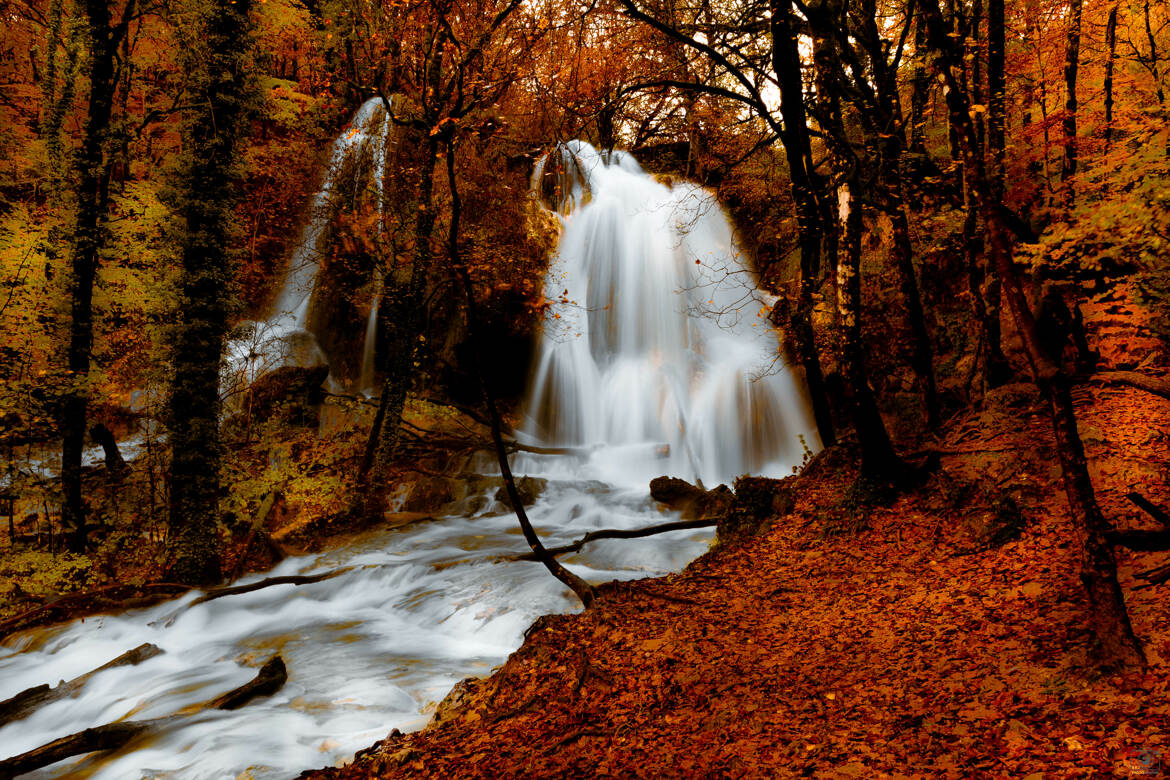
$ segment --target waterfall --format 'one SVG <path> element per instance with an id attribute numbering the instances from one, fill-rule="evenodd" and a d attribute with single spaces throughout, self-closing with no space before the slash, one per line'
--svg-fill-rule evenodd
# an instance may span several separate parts
<path id="1" fill-rule="evenodd" d="M 383 213 L 383 185 L 391 126 L 381 98 L 371 98 L 361 105 L 350 122 L 333 142 L 323 183 L 311 202 L 308 219 L 293 249 L 284 281 L 268 318 L 261 322 L 244 323 L 244 335 L 228 344 L 228 372 L 224 382 L 229 392 L 245 388 L 263 374 L 285 365 L 307 366 L 320 365 L 328 362 L 308 327 L 310 307 L 319 268 L 319 244 L 336 210 L 335 203 L 341 184 L 339 176 L 349 162 L 360 162 L 369 154 L 379 216 Z M 375 334 L 367 329 L 365 349 L 372 352 Z M 376 313 L 377 299 L 371 307 Z"/>
<path id="2" fill-rule="evenodd" d="M 377 329 L 379 308 L 384 288 L 384 283 L 382 277 L 378 275 L 374 294 L 367 317 L 366 327 L 363 342 L 363 351 L 358 390 L 368 396 L 376 395 L 378 389 L 375 384 L 375 363 L 377 340 Z"/>
<path id="3" fill-rule="evenodd" d="M 779 339 L 766 314 L 773 298 L 759 289 L 725 214 L 713 195 L 691 183 L 664 184 L 647 174 L 627 152 L 600 152 L 580 140 L 561 145 L 537 164 L 532 187 L 545 206 L 563 220 L 563 233 L 546 277 L 545 298 L 553 303 L 547 315 L 526 405 L 525 434 L 533 444 L 590 449 L 615 462 L 615 472 L 640 479 L 655 472 L 700 479 L 709 486 L 745 473 L 784 477 L 819 443 L 800 383 L 778 353 Z"/>

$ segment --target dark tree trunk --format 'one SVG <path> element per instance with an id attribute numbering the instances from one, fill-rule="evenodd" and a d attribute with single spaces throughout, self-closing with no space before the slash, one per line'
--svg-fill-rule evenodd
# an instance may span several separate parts
<path id="1" fill-rule="evenodd" d="M 246 129 L 254 97 L 250 69 L 250 0 L 210 0 L 198 16 L 199 49 L 190 56 L 190 114 L 185 118 L 184 139 L 186 158 L 179 211 L 185 223 L 182 248 L 181 315 L 173 343 L 172 362 L 174 372 L 169 404 L 171 450 L 169 516 L 172 551 L 170 578 L 187 584 L 206 585 L 221 580 L 217 530 L 221 489 L 219 472 L 222 459 L 219 383 L 221 359 L 233 307 L 232 215 L 239 196 L 236 168 L 242 136 Z"/>
<path id="2" fill-rule="evenodd" d="M 1104 82 L 1105 141 L 1107 151 L 1112 140 L 1113 130 L 1114 84 L 1113 80 L 1116 55 L 1116 35 L 1118 6 L 1114 4 L 1109 13 L 1106 29 L 1106 45 L 1108 50 Z"/>
<path id="3" fill-rule="evenodd" d="M 64 401 L 62 424 L 63 436 L 61 477 L 63 494 L 62 519 L 68 548 L 74 552 L 83 552 L 88 544 L 81 480 L 81 463 L 86 434 L 89 392 L 88 381 L 93 341 L 93 291 L 101 253 L 105 245 L 105 224 L 108 208 L 109 162 L 106 151 L 116 89 L 115 56 L 121 33 L 111 27 L 110 4 L 104 0 L 86 0 L 85 8 L 90 56 L 90 95 L 83 140 L 77 164 L 77 206 L 71 274 L 71 317 L 68 362 L 70 385 Z"/>
<path id="4" fill-rule="evenodd" d="M 1064 183 L 1076 173 L 1077 165 L 1078 100 L 1077 93 L 1083 0 L 1071 0 L 1068 27 L 1064 71 L 1066 94 L 1065 112 L 1062 123 L 1065 141 L 1061 178 Z M 1071 201 L 1073 196 L 1070 184 L 1065 196 Z"/>
<path id="5" fill-rule="evenodd" d="M 988 175 L 992 198 L 998 202 L 1004 198 L 1006 105 L 1005 82 L 1005 39 L 1004 0 L 988 0 L 988 38 L 987 42 L 988 58 L 988 124 L 989 170 Z"/>
<path id="6" fill-rule="evenodd" d="M 361 479 L 368 485 L 374 475 L 384 473 L 397 452 L 401 419 L 418 359 L 421 331 L 425 315 L 424 293 L 433 255 L 433 236 L 436 219 L 434 199 L 434 177 L 438 158 L 439 140 L 431 131 L 436 128 L 440 118 L 437 100 L 442 76 L 444 44 L 440 32 L 431 30 L 423 93 L 432 97 L 424 105 L 417 122 L 406 135 L 404 142 L 412 152 L 413 162 L 403 174 L 411 189 L 406 200 L 415 213 L 413 229 L 413 250 L 406 289 L 396 291 L 393 305 L 384 305 L 381 316 L 389 336 L 380 404 L 362 464 Z M 386 275 L 387 280 L 394 277 L 392 269 Z"/>
<path id="7" fill-rule="evenodd" d="M 1161 67 L 1158 49 L 1154 31 L 1151 23 L 1150 4 L 1149 0 L 1144 0 L 1144 24 L 1149 50 L 1149 58 L 1148 67 L 1155 84 L 1155 93 L 1159 106 L 1163 106 L 1165 102 L 1165 94 L 1161 79 Z"/>
<path id="8" fill-rule="evenodd" d="M 862 315 L 860 266 L 863 219 L 861 202 L 853 196 L 861 187 L 855 175 L 849 184 L 840 188 L 840 216 L 842 224 L 842 237 L 837 266 L 837 281 L 838 307 L 842 330 L 841 353 L 851 395 L 850 409 L 862 457 L 861 472 L 862 477 L 877 484 L 901 485 L 909 475 L 909 469 L 894 450 L 871 387 L 865 365 L 865 344 L 862 336 L 861 321 Z"/>
<path id="9" fill-rule="evenodd" d="M 1011 255 L 1010 231 L 996 202 L 992 201 L 985 170 L 974 143 L 975 133 L 969 118 L 970 103 L 955 82 L 953 74 L 958 58 L 934 0 L 924 3 L 929 25 L 931 46 L 939 56 L 938 67 L 947 83 L 948 110 L 960 137 L 968 186 L 975 195 L 989 230 L 989 244 L 994 267 L 1001 280 L 1034 377 L 1049 405 L 1064 486 L 1081 556 L 1081 577 L 1086 593 L 1100 661 L 1107 669 L 1144 666 L 1145 658 L 1133 631 L 1117 577 L 1115 556 L 1106 536 L 1107 524 L 1097 504 L 1078 428 L 1066 374 L 1044 352 Z"/>
<path id="10" fill-rule="evenodd" d="M 915 14 L 914 60 L 912 80 L 910 127 L 908 143 L 910 152 L 919 155 L 926 155 L 925 138 L 925 107 L 929 97 L 930 79 L 926 66 L 926 40 L 925 29 L 921 14 Z"/>
<path id="11" fill-rule="evenodd" d="M 451 215 L 448 238 L 448 254 L 451 265 L 463 288 L 468 314 L 468 322 L 473 345 L 473 360 L 481 394 L 489 415 L 491 434 L 508 497 L 524 536 L 533 554 L 556 579 L 571 589 L 587 609 L 596 600 L 596 592 L 590 584 L 564 567 L 543 544 L 527 516 L 523 501 L 510 468 L 506 447 L 502 437 L 502 422 L 496 401 L 479 360 L 485 349 L 480 341 L 482 329 L 477 302 L 468 268 L 462 262 L 459 244 L 459 234 L 462 208 L 455 168 L 455 144 L 448 138 L 446 145 L 446 164 L 448 187 L 451 200 Z"/>
<path id="12" fill-rule="evenodd" d="M 418 177 L 413 202 L 417 210 L 414 225 L 414 248 L 406 290 L 397 291 L 392 305 L 385 299 L 382 312 L 389 337 L 379 409 L 368 441 L 362 467 L 363 481 L 385 472 L 397 451 L 401 421 L 419 353 L 419 338 L 424 312 L 422 301 L 433 254 L 433 236 L 436 219 L 434 199 L 434 174 L 438 159 L 438 145 L 434 136 L 417 140 L 416 146 L 420 151 L 414 167 Z"/>
<path id="13" fill-rule="evenodd" d="M 771 26 L 773 66 L 779 85 L 783 129 L 782 140 L 788 164 L 792 193 L 796 208 L 800 257 L 800 277 L 797 301 L 789 319 L 812 401 L 814 416 L 822 442 L 827 447 L 837 441 L 812 323 L 813 293 L 821 274 L 821 246 L 823 235 L 818 203 L 824 196 L 824 187 L 816 173 L 812 170 L 812 155 L 801 72 L 799 45 L 794 22 L 791 0 L 771 0 Z"/>
<path id="14" fill-rule="evenodd" d="M 912 351 L 911 362 L 920 384 L 928 426 L 933 430 L 939 426 L 941 414 L 933 361 L 933 350 L 913 260 L 913 252 L 905 203 L 900 197 L 897 204 L 889 212 L 892 226 L 893 264 L 898 268 L 901 291 L 906 305 L 908 322 L 911 331 Z"/>

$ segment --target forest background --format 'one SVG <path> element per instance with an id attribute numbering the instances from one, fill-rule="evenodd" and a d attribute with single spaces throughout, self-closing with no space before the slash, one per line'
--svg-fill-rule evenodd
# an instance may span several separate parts
<path id="1" fill-rule="evenodd" d="M 5 466 L 4 629 L 220 580 L 381 517 L 385 499 L 423 453 L 486 444 L 480 384 L 510 412 L 522 393 L 532 337 L 549 305 L 540 282 L 557 230 L 537 209 L 528 184 L 533 162 L 556 142 L 583 137 L 601 148 L 626 147 L 662 179 L 691 178 L 715 190 L 734 218 L 764 288 L 780 297 L 769 315 L 806 379 L 821 438 L 860 456 L 847 501 L 878 504 L 923 483 L 944 432 L 1001 388 L 1034 383 L 1050 418 L 1099 661 L 1109 667 L 1143 664 L 1116 575 L 1115 544 L 1163 545 L 1166 528 L 1148 530 L 1150 509 L 1131 508 L 1128 527 L 1101 513 L 1076 416 L 1073 389 L 1095 377 L 1165 396 L 1170 150 L 1165 87 L 1170 18 L 1161 3 L 835 0 L 675 4 L 468 1 L 125 3 L 3 0 L 6 34 L 0 56 L 0 330 L 0 444 Z M 396 130 L 387 177 L 346 191 L 316 249 L 330 305 L 315 308 L 317 332 L 332 334 L 334 390 L 324 393 L 320 366 L 290 367 L 248 387 L 220 384 L 226 345 L 269 312 L 327 161 L 326 148 L 361 102 L 379 97 Z M 377 404 L 361 398 L 357 339 L 380 284 Z M 1080 310 L 1108 307 L 1141 337 L 1104 353 Z M 1164 518 L 1165 476 L 1137 469 L 1121 480 Z M 555 200 L 561 169 L 536 182 L 537 196 Z M 106 445 L 105 466 L 82 465 L 88 441 Z M 140 436 L 129 466 L 113 442 Z"/>

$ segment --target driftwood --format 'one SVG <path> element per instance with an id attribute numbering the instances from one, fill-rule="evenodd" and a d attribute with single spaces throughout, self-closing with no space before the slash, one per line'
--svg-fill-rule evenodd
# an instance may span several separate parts
<path id="1" fill-rule="evenodd" d="M 135 738 L 157 731 L 162 726 L 176 717 L 172 717 L 142 721 L 132 721 L 116 722 L 85 730 L 54 741 L 36 749 L 0 762 L 0 780 L 7 780 L 77 755 L 121 748 Z"/>
<path id="2" fill-rule="evenodd" d="M 1170 381 L 1131 371 L 1107 371 L 1093 374 L 1091 379 L 1096 382 L 1106 384 L 1118 384 L 1130 386 L 1170 400 Z"/>
<path id="3" fill-rule="evenodd" d="M 269 587 L 286 584 L 299 585 L 310 584 L 323 581 L 340 575 L 350 571 L 352 567 L 344 567 L 315 575 L 295 575 L 271 577 L 251 584 L 239 586 L 227 586 L 209 589 L 204 595 L 191 602 L 189 606 L 193 606 L 224 597 L 252 592 Z"/>
<path id="4" fill-rule="evenodd" d="M 281 656 L 277 655 L 261 667 L 256 677 L 246 684 L 220 696 L 208 703 L 207 707 L 224 710 L 233 710 L 241 707 L 256 697 L 269 696 L 277 692 L 287 680 L 287 671 L 286 666 Z"/>
<path id="5" fill-rule="evenodd" d="M 672 531 L 716 526 L 717 522 L 715 518 L 691 520 L 684 520 L 650 526 L 639 529 L 606 529 L 588 533 L 580 539 L 570 544 L 552 548 L 548 548 L 548 552 L 554 555 L 577 551 L 590 542 L 603 539 L 620 539 L 641 538 Z M 510 561 L 537 560 L 532 553 L 525 553 L 503 558 Z"/>
<path id="6" fill-rule="evenodd" d="M 207 709 L 234 709 L 259 696 L 268 696 L 278 691 L 287 679 L 287 672 L 281 656 L 276 656 L 262 667 L 252 681 L 223 695 L 176 715 L 142 721 L 124 721 L 107 724 L 72 734 L 25 753 L 0 762 L 0 780 L 7 780 L 68 758 L 93 752 L 119 749 L 135 739 L 157 732 L 167 725 Z"/>
<path id="7" fill-rule="evenodd" d="M 40 685 L 27 689 L 0 703 L 0 726 L 24 718 L 42 706 L 69 696 L 74 696 L 92 676 L 102 671 L 116 667 L 136 665 L 165 652 L 155 645 L 147 643 L 136 647 L 88 673 L 67 682 L 63 681 L 55 687 Z"/>

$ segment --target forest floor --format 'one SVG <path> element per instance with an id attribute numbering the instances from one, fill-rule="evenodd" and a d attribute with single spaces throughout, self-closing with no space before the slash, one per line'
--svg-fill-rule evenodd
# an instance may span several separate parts
<path id="1" fill-rule="evenodd" d="M 1167 554 L 1118 551 L 1120 576 L 1134 626 L 1150 662 L 1146 672 L 1106 677 L 1094 671 L 1076 553 L 1045 408 L 1032 386 L 1011 385 L 989 393 L 980 411 L 950 421 L 939 444 L 943 465 L 925 485 L 888 506 L 859 507 L 846 490 L 856 466 L 830 450 L 782 488 L 796 498 L 791 510 L 722 543 L 676 576 L 603 586 L 597 605 L 581 614 L 543 617 L 531 628 L 522 647 L 488 678 L 461 682 L 421 733 L 390 735 L 344 768 L 305 773 L 305 778 L 432 777 L 1046 777 L 1157 776 L 1170 771 L 1170 601 L 1164 584 L 1151 587 L 1136 575 L 1167 562 Z M 1151 528 L 1151 521 L 1124 497 L 1133 489 L 1163 507 L 1170 506 L 1170 402 L 1140 389 L 1081 383 L 1074 393 L 1102 510 L 1118 528 Z M 1165 366 L 1163 355 L 1132 328 L 1141 313 L 1114 299 L 1085 308 L 1105 369 Z"/>

